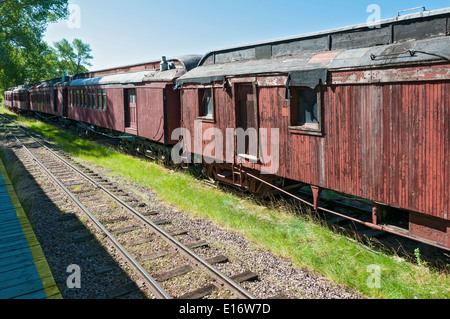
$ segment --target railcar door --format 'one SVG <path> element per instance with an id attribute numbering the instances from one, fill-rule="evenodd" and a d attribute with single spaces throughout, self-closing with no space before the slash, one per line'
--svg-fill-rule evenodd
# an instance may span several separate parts
<path id="1" fill-rule="evenodd" d="M 53 104 L 54 110 L 53 110 L 56 114 L 58 111 L 58 90 L 54 90 L 53 93 Z"/>
<path id="2" fill-rule="evenodd" d="M 258 116 L 258 107 L 256 89 L 256 84 L 246 83 L 244 84 L 237 84 L 235 89 L 236 95 L 236 126 L 237 130 L 236 143 L 236 153 L 241 159 L 243 158 L 255 161 L 258 159 L 258 143 L 259 145 L 258 136 L 259 125 Z"/>
<path id="3" fill-rule="evenodd" d="M 137 107 L 136 94 L 136 90 L 134 89 L 126 89 L 125 92 L 125 124 L 126 128 L 137 129 Z"/>

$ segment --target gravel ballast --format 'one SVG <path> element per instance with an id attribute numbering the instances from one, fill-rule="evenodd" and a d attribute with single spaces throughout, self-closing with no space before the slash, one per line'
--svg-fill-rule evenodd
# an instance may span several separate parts
<path id="1" fill-rule="evenodd" d="M 360 293 L 332 283 L 326 279 L 294 267 L 289 260 L 275 256 L 268 251 L 257 247 L 242 236 L 234 232 L 226 230 L 209 220 L 197 218 L 193 218 L 186 213 L 162 202 L 157 199 L 157 195 L 153 190 L 135 185 L 128 181 L 108 176 L 110 180 L 114 180 L 123 189 L 145 203 L 154 210 L 159 212 L 158 218 L 168 219 L 172 221 L 171 227 L 178 229 L 188 229 L 191 239 L 202 239 L 209 243 L 209 248 L 199 248 L 194 251 L 205 259 L 221 254 L 227 256 L 231 262 L 215 266 L 230 277 L 234 274 L 249 270 L 259 275 L 257 281 L 243 283 L 242 286 L 250 291 L 255 297 L 263 299 L 275 296 L 284 296 L 288 298 L 303 299 L 357 299 L 364 298 Z M 97 168 L 102 176 L 107 176 L 108 171 Z"/>

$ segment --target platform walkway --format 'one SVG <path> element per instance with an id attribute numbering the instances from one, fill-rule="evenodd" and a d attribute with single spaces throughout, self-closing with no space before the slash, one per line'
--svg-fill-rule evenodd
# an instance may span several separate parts
<path id="1" fill-rule="evenodd" d="M 0 159 L 0 276 L 0 299 L 62 299 L 40 245 L 36 237 L 25 213 L 19 201 L 3 164 Z"/>

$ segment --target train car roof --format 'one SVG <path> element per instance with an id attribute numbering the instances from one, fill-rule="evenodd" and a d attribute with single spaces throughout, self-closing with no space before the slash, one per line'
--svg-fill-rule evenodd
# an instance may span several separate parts
<path id="1" fill-rule="evenodd" d="M 19 92 L 17 93 L 24 92 L 28 92 L 31 87 L 32 86 L 29 85 L 25 86 L 19 86 L 13 89 L 12 92 Z"/>
<path id="2" fill-rule="evenodd" d="M 66 79 L 67 80 L 63 81 L 63 78 L 58 78 L 47 80 L 40 82 L 33 84 L 35 85 L 30 85 L 29 88 L 31 90 L 41 88 L 58 87 L 67 85 L 70 80 L 70 77 L 66 77 Z"/>
<path id="3" fill-rule="evenodd" d="M 70 86 L 82 86 L 105 85 L 132 84 L 141 84 L 147 82 L 172 82 L 187 72 L 185 70 L 191 70 L 196 67 L 201 58 L 199 55 L 190 55 L 178 58 L 168 59 L 167 62 L 176 61 L 180 61 L 182 64 L 182 68 L 178 67 L 164 71 L 160 71 L 159 69 L 148 69 L 132 72 L 124 72 L 112 74 L 107 74 L 90 78 L 80 78 L 73 80 L 70 84 Z M 101 72 L 99 70 L 93 73 Z M 121 68 L 128 68 L 126 67 L 118 67 Z"/>
<path id="4" fill-rule="evenodd" d="M 113 67 L 105 69 L 97 70 L 84 73 L 77 74 L 74 79 L 87 78 L 91 77 L 94 78 L 104 76 L 111 74 L 127 73 L 131 73 L 139 71 L 152 70 L 158 70 L 152 66 L 159 64 L 160 60 L 154 60 L 156 61 L 151 61 L 122 66 Z M 201 59 L 203 55 L 196 55 L 192 54 L 190 55 L 185 55 L 168 59 L 167 58 L 167 62 L 173 62 L 178 61 L 183 68 L 188 71 L 196 67 Z M 140 67 L 144 69 L 135 69 Z M 134 68 L 135 70 L 129 70 Z"/>
<path id="5" fill-rule="evenodd" d="M 179 79 L 177 83 L 206 83 L 223 80 L 227 76 L 239 76 L 270 73 L 286 73 L 302 71 L 316 70 L 315 74 L 323 74 L 323 70 L 348 68 L 369 67 L 397 64 L 407 64 L 437 60 L 450 60 L 450 43 L 449 30 L 450 8 L 423 12 L 380 21 L 379 27 L 371 27 L 366 24 L 362 24 L 348 27 L 255 43 L 215 50 L 206 54 L 199 63 L 199 66 Z"/>
<path id="6" fill-rule="evenodd" d="M 156 70 L 146 70 L 142 71 L 132 72 L 125 73 L 113 74 L 92 78 L 82 78 L 73 80 L 70 84 L 70 86 L 83 86 L 104 85 L 123 84 L 127 84 L 142 83 L 144 79 L 147 74 L 156 72 Z"/>

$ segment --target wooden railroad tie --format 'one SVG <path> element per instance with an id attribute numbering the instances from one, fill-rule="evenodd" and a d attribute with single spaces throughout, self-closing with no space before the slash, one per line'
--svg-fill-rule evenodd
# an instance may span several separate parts
<path id="1" fill-rule="evenodd" d="M 210 294 L 215 290 L 218 288 L 213 284 L 211 284 L 195 290 L 187 293 L 177 298 L 180 299 L 199 299 L 204 297 Z M 245 281 L 253 281 L 258 279 L 258 275 L 257 275 L 250 271 L 245 271 L 245 272 L 235 275 L 229 278 L 238 283 L 238 284 Z"/>
<path id="2" fill-rule="evenodd" d="M 163 257 L 169 255 L 171 252 L 167 250 L 158 250 L 160 251 L 153 252 L 149 254 L 145 255 L 139 257 L 139 260 L 151 260 Z M 200 241 L 193 242 L 185 245 L 187 248 L 194 249 L 196 248 L 208 246 L 207 242 L 203 240 L 198 240 Z"/>
<path id="3" fill-rule="evenodd" d="M 183 275 L 193 270 L 194 268 L 190 265 L 186 265 L 161 273 L 157 274 L 154 276 L 155 280 L 162 282 L 178 276 Z M 222 255 L 219 255 L 212 258 L 207 259 L 206 262 L 212 265 L 215 264 L 228 262 L 228 258 Z"/>

